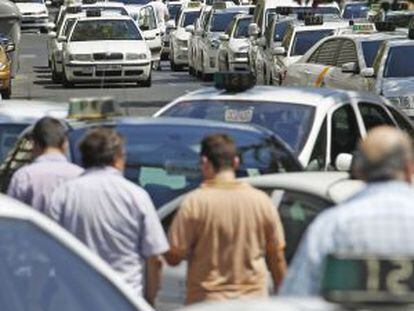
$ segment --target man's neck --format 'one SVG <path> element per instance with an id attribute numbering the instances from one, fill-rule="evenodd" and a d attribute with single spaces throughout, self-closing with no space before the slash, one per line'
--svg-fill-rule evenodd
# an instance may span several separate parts
<path id="1" fill-rule="evenodd" d="M 50 148 L 46 148 L 40 155 L 41 157 L 41 155 L 58 154 L 63 154 L 63 151 L 61 149 L 52 147 L 48 147 Z"/>
<path id="2" fill-rule="evenodd" d="M 225 170 L 215 174 L 211 180 L 213 181 L 228 182 L 234 182 L 236 179 L 235 172 L 231 170 Z"/>

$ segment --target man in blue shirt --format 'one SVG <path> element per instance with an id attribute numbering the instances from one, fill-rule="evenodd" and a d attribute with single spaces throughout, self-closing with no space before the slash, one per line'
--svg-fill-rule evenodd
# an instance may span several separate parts
<path id="1" fill-rule="evenodd" d="M 414 255 L 414 190 L 411 185 L 411 177 L 414 171 L 414 163 L 412 143 L 408 135 L 394 128 L 384 126 L 376 128 L 369 132 L 365 140 L 360 143 L 355 163 L 356 175 L 360 177 L 367 182 L 366 188 L 346 202 L 321 213 L 309 227 L 289 269 L 280 291 L 281 295 L 307 296 L 319 294 L 324 260 L 327 255 L 342 253 L 360 255 L 372 254 L 377 255 Z"/>
<path id="2" fill-rule="evenodd" d="M 156 257 L 168 251 L 169 246 L 164 232 L 152 202 L 146 191 L 121 176 L 125 166 L 124 140 L 119 134 L 109 128 L 98 128 L 89 131 L 80 143 L 80 150 L 85 171 L 80 177 L 66 183 L 56 190 L 52 196 L 51 203 L 46 210 L 46 214 L 59 223 L 96 253 L 109 263 L 134 290 L 139 295 L 143 295 L 143 269 L 145 260 L 157 263 Z M 157 287 L 152 284 L 147 284 L 151 288 Z M 152 300 L 156 293 L 151 293 Z"/>

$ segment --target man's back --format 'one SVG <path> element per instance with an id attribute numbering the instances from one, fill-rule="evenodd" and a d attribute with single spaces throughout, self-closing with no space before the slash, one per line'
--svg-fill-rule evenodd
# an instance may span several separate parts
<path id="1" fill-rule="evenodd" d="M 146 192 L 125 179 L 118 170 L 109 167 L 101 169 L 89 169 L 79 178 L 67 183 L 57 190 L 53 197 L 52 204 L 47 213 L 83 242 L 92 250 L 98 254 L 123 276 L 126 281 L 138 292 L 142 292 L 142 271 L 143 259 L 151 256 L 158 251 L 165 251 L 167 247 L 165 236 L 158 234 L 162 229 L 159 223 L 153 206 Z"/>
<path id="2" fill-rule="evenodd" d="M 51 195 L 56 188 L 63 183 L 78 176 L 82 173 L 83 169 L 78 166 L 68 162 L 63 154 L 57 153 L 46 154 L 39 157 L 32 163 L 19 169 L 14 175 L 9 186 L 8 193 L 11 196 L 33 207 L 42 213 L 46 205 L 47 205 Z"/>
<path id="3" fill-rule="evenodd" d="M 182 246 L 185 239 L 184 247 L 189 255 L 188 285 L 187 302 L 191 303 L 211 299 L 229 299 L 244 296 L 267 296 L 266 282 L 267 278 L 265 255 L 269 240 L 274 240 L 282 249 L 285 243 L 282 229 L 276 209 L 271 203 L 267 195 L 246 184 L 234 181 L 222 183 L 218 182 L 207 183 L 187 196 L 184 201 L 170 231 L 170 239 L 171 245 Z"/>

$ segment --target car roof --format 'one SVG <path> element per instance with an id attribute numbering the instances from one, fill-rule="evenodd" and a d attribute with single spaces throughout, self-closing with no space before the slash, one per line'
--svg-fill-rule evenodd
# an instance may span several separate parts
<path id="1" fill-rule="evenodd" d="M 114 287 L 123 292 L 128 301 L 139 310 L 145 310 L 149 311 L 153 309 L 145 302 L 145 300 L 139 297 L 120 279 L 119 275 L 110 268 L 108 264 L 91 251 L 81 242 L 55 222 L 42 214 L 18 201 L 4 195 L 0 194 L 0 218 L 7 219 L 13 219 L 28 222 L 39 228 L 47 234 L 52 236 L 63 245 L 85 261 L 90 266 L 100 273 L 103 277 L 111 282 Z"/>
<path id="2" fill-rule="evenodd" d="M 391 40 L 387 42 L 387 45 L 391 46 L 389 47 L 402 46 L 414 46 L 414 40 L 406 38 L 407 39 L 401 39 Z"/>
<path id="3" fill-rule="evenodd" d="M 68 103 L 60 103 L 43 101 L 23 100 L 12 100 L 4 100 L 0 102 L 0 123 L 10 123 L 8 122 L 17 123 L 32 123 L 41 118 L 45 116 L 49 116 L 59 118 L 65 118 L 68 113 Z"/>
<path id="4" fill-rule="evenodd" d="M 345 27 L 349 25 L 349 23 L 343 20 L 338 19 L 337 21 L 333 21 L 331 20 L 327 22 L 325 22 L 321 25 L 306 25 L 305 26 L 303 22 L 295 22 L 292 24 L 294 29 L 294 31 L 301 31 L 321 30 L 326 29 L 330 30 L 331 29 L 335 29 Z"/>
<path id="5" fill-rule="evenodd" d="M 334 98 L 345 100 L 362 94 L 354 91 L 350 91 L 326 88 L 285 87 L 260 86 L 256 86 L 240 93 L 230 93 L 224 90 L 219 90 L 213 87 L 204 88 L 187 94 L 175 100 L 174 102 L 193 100 L 236 100 L 241 102 L 244 101 L 261 101 L 280 102 L 296 104 L 304 104 L 312 106 L 320 106 L 322 102 L 329 102 L 335 103 Z M 363 93 L 364 96 L 373 97 L 378 98 L 374 95 L 369 93 Z"/>
<path id="6" fill-rule="evenodd" d="M 77 20 L 80 21 L 84 21 L 88 20 L 88 21 L 107 20 L 133 20 L 131 16 L 119 15 L 121 14 L 107 15 L 106 14 L 98 17 L 81 17 Z"/>
<path id="7" fill-rule="evenodd" d="M 386 40 L 401 37 L 406 37 L 406 33 L 405 33 L 401 31 L 395 31 L 393 32 L 385 32 L 363 33 L 356 33 L 352 32 L 348 33 L 345 32 L 336 37 L 341 38 L 347 38 L 352 39 L 356 41 L 367 41 Z"/>
<path id="8" fill-rule="evenodd" d="M 351 180 L 348 173 L 344 172 L 301 172 L 299 173 L 283 173 L 273 174 L 244 178 L 243 180 L 255 187 L 260 188 L 281 188 L 293 191 L 302 192 L 312 194 L 322 198 L 335 204 L 343 201 L 351 196 L 363 188 L 364 184 L 361 180 Z"/>

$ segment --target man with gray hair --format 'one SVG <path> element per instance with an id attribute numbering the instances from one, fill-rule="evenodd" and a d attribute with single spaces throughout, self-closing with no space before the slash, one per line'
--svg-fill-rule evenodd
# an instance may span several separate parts
<path id="1" fill-rule="evenodd" d="M 414 255 L 414 191 L 411 185 L 411 177 L 414 171 L 414 160 L 412 143 L 408 135 L 395 128 L 384 126 L 380 126 L 370 131 L 364 141 L 360 142 L 354 165 L 354 175 L 367 182 L 367 186 L 360 192 L 347 201 L 320 214 L 309 227 L 289 269 L 287 276 L 282 284 L 280 292 L 283 295 L 308 296 L 320 294 L 320 287 L 324 259 L 327 255 L 332 254 L 344 253 L 358 255 L 388 255 L 392 254 L 403 255 Z"/>

